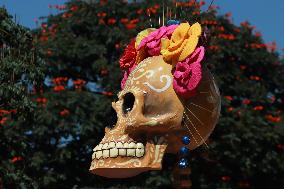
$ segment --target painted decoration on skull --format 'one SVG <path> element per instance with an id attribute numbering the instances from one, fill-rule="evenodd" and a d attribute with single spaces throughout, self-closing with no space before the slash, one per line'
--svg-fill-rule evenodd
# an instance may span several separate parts
<path id="1" fill-rule="evenodd" d="M 120 66 L 124 73 L 124 77 L 121 83 L 122 90 L 118 93 L 118 101 L 112 103 L 112 106 L 117 113 L 118 120 L 112 129 L 106 128 L 104 137 L 100 143 L 94 148 L 90 170 L 93 173 L 102 176 L 112 178 L 124 178 L 134 176 L 149 170 L 158 170 L 162 169 L 162 161 L 165 153 L 178 153 L 183 143 L 188 146 L 182 148 L 184 153 L 185 149 L 191 150 L 204 143 L 214 129 L 220 113 L 220 95 L 214 79 L 208 69 L 202 67 L 202 62 L 205 55 L 205 48 L 200 44 L 199 39 L 202 33 L 202 29 L 199 23 L 190 24 L 186 23 L 173 22 L 173 24 L 167 26 L 163 26 L 157 29 L 151 28 L 144 30 L 138 34 L 136 38 L 131 40 L 130 44 L 126 48 L 120 60 Z M 182 136 L 186 136 L 191 139 L 190 143 L 185 143 L 179 140 Z"/>

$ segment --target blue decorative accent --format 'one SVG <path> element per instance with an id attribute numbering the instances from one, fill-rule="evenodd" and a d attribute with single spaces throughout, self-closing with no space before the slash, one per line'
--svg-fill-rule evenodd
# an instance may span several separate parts
<path id="1" fill-rule="evenodd" d="M 188 145 L 190 142 L 190 137 L 188 136 L 183 136 L 182 139 L 182 143 L 186 145 Z"/>
<path id="2" fill-rule="evenodd" d="M 186 160 L 188 159 L 182 158 L 179 162 L 178 164 L 179 168 L 187 168 L 189 165 L 188 161 Z"/>
<path id="3" fill-rule="evenodd" d="M 180 148 L 180 154 L 183 155 L 188 155 L 190 151 L 189 150 L 187 147 L 184 146 Z"/>
<path id="4" fill-rule="evenodd" d="M 168 20 L 167 22 L 167 26 L 172 25 L 179 25 L 180 23 L 180 21 L 176 20 Z"/>

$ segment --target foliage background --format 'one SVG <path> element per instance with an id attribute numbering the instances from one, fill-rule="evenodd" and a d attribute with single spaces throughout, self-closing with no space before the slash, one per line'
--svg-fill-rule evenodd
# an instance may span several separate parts
<path id="1" fill-rule="evenodd" d="M 33 57 L 31 47 L 22 33 L 29 32 L 12 22 L 6 13 L 1 18 L 1 29 L 16 36 L 11 38 L 1 32 L 1 44 L 10 44 L 15 49 L 20 49 L 21 54 L 11 54 L 1 57 L 1 99 L 2 109 L 7 111 L 16 110 L 17 113 L 1 114 L 2 119 L 9 115 L 9 119 L 4 119 L 0 127 L 1 140 L 0 179 L 3 188 L 142 188 L 170 188 L 172 183 L 172 168 L 177 160 L 175 155 L 168 155 L 165 160 L 163 171 L 144 173 L 134 178 L 118 180 L 107 179 L 92 175 L 88 172 L 93 147 L 99 143 L 104 133 L 104 127 L 112 124 L 114 119 L 110 105 L 120 88 L 121 72 L 118 65 L 119 57 L 127 43 L 141 30 L 148 27 L 159 27 L 159 18 L 162 14 L 162 1 L 142 1 L 130 3 L 123 1 L 71 1 L 63 5 L 54 6 L 61 13 L 42 18 L 42 26 L 33 32 L 36 45 L 43 53 L 45 64 L 38 58 L 32 64 L 28 61 L 22 61 L 21 57 Z M 213 134 L 208 141 L 210 149 L 203 148 L 193 151 L 190 160 L 193 174 L 191 176 L 194 188 L 283 188 L 284 164 L 283 158 L 284 146 L 284 136 L 282 116 L 284 95 L 283 83 L 284 79 L 284 65 L 273 45 L 264 44 L 261 37 L 248 22 L 243 22 L 239 28 L 231 23 L 231 15 L 218 15 L 214 6 L 207 12 L 200 13 L 200 9 L 204 4 L 203 0 L 194 4 L 194 1 L 174 3 L 170 1 L 163 1 L 169 9 L 167 16 L 191 22 L 198 21 L 210 30 L 211 40 L 208 46 L 205 64 L 216 76 L 222 96 L 222 116 Z M 19 81 L 23 90 L 9 92 L 9 88 L 18 87 Z M 23 75 L 30 79 L 21 84 Z M 16 79 L 11 82 L 12 73 L 16 73 Z M 16 62 L 8 58 L 20 59 Z"/>

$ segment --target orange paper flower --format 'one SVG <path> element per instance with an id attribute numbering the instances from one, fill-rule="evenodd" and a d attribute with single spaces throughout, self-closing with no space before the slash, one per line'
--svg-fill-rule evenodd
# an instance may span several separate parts
<path id="1" fill-rule="evenodd" d="M 164 57 L 165 61 L 173 63 L 179 62 L 185 60 L 195 49 L 197 45 L 199 40 L 199 36 L 201 35 L 201 27 L 199 23 L 196 23 L 191 26 L 187 23 L 181 23 L 175 30 L 172 35 L 170 40 L 168 39 L 162 39 L 162 44 L 161 53 Z"/>

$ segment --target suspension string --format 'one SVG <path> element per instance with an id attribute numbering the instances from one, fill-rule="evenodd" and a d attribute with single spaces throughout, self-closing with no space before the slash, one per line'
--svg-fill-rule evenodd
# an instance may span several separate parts
<path id="1" fill-rule="evenodd" d="M 211 0 L 211 2 L 206 12 L 207 13 L 210 9 L 212 5 L 214 2 L 214 0 Z"/>

